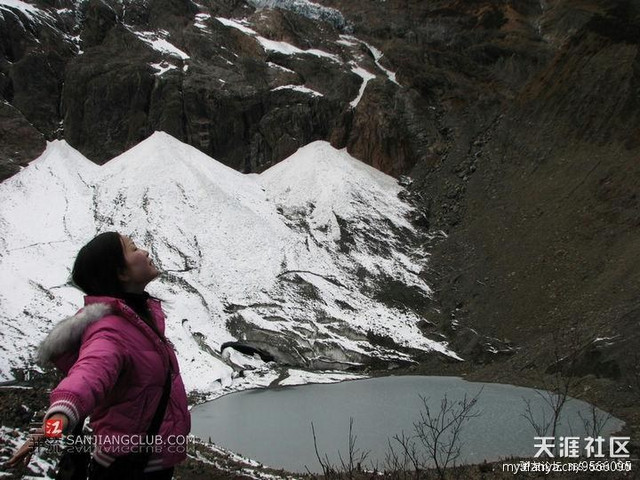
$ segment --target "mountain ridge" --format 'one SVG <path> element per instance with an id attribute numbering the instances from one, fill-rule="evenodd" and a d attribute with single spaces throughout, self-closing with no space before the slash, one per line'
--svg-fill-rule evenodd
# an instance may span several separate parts
<path id="1" fill-rule="evenodd" d="M 152 287 L 153 293 L 167 300 L 168 329 L 183 364 L 185 381 L 190 389 L 206 393 L 232 386 L 233 373 L 239 366 L 226 364 L 218 352 L 224 342 L 241 341 L 272 354 L 278 364 L 251 365 L 242 383 L 254 384 L 283 366 L 320 370 L 328 368 L 366 370 L 368 361 L 410 364 L 414 355 L 429 352 L 459 358 L 441 341 L 429 340 L 418 328 L 420 317 L 398 305 L 387 304 L 376 296 L 389 277 L 428 298 L 432 293 L 419 274 L 425 258 L 408 250 L 391 227 L 396 221 L 406 234 L 411 227 L 405 217 L 412 209 L 397 197 L 402 188 L 394 180 L 322 142 L 308 145 L 277 168 L 263 187 L 260 176 L 241 174 L 165 133 L 157 133 L 105 165 L 95 166 L 62 141 L 51 142 L 45 154 L 0 186 L 0 196 L 15 199 L 0 208 L 0 218 L 7 231 L 0 257 L 3 332 L 4 348 L 2 375 L 7 378 L 11 368 L 34 369 L 29 353 L 58 315 L 62 318 L 81 305 L 81 295 L 68 281 L 71 262 L 80 245 L 101 230 L 121 230 L 147 247 L 163 275 Z M 355 195 L 358 202 L 340 210 L 342 224 L 329 236 L 324 218 L 309 220 L 313 212 L 281 210 L 279 202 L 268 198 L 269 193 L 293 191 L 308 193 L 307 182 L 319 179 L 307 167 L 321 159 L 317 174 L 337 177 L 331 172 L 343 172 L 353 180 L 344 198 Z M 33 208 L 35 199 L 28 192 L 45 192 L 50 206 L 61 205 L 42 214 L 49 219 L 43 222 L 15 212 L 21 208 Z M 52 166 L 70 168 L 72 173 L 54 187 Z M 375 245 L 388 251 L 388 259 L 377 258 L 369 228 L 380 230 Z M 319 211 L 333 211 L 331 196 L 315 198 Z M 350 228 L 350 249 L 340 248 L 341 236 L 346 228 Z M 16 191 L 24 191 L 23 206 L 16 203 Z M 370 225 L 358 226 L 365 214 Z M 383 211 L 378 212 L 373 202 L 380 202 Z M 26 178 L 30 181 L 27 189 L 20 183 Z M 19 326 L 29 324 L 29 334 Z M 10 300 L 10 291 L 20 292 Z"/>

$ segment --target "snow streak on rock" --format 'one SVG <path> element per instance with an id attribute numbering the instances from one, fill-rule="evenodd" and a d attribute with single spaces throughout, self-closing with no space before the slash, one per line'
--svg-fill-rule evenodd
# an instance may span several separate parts
<path id="1" fill-rule="evenodd" d="M 255 37 L 262 47 L 267 51 L 279 52 L 285 55 L 307 54 L 327 58 L 337 63 L 341 63 L 339 57 L 319 49 L 308 49 L 304 50 L 285 42 L 272 40 L 259 36 L 256 32 L 239 21 L 220 17 L 215 17 L 219 22 L 229 27 L 235 28 L 248 35 Z"/>
<path id="2" fill-rule="evenodd" d="M 184 60 L 188 60 L 190 57 L 184 52 L 169 42 L 166 38 L 169 36 L 168 32 L 161 30 L 157 32 L 143 31 L 137 31 L 131 28 L 130 31 L 136 35 L 141 40 L 155 50 L 161 53 Z"/>
<path id="3" fill-rule="evenodd" d="M 363 95 L 365 90 L 368 83 L 371 79 L 375 78 L 375 76 L 363 68 L 361 67 L 353 67 L 352 71 L 362 78 L 363 81 L 360 87 L 358 95 L 350 104 L 354 109 L 358 105 Z"/>
<path id="4" fill-rule="evenodd" d="M 29 3 L 18 0 L 0 0 L 0 15 L 13 14 L 18 11 L 31 21 L 38 23 L 42 22 L 54 25 L 55 21 L 50 14 Z"/>
<path id="5" fill-rule="evenodd" d="M 272 91 L 287 90 L 291 90 L 298 91 L 304 93 L 310 94 L 310 95 L 318 97 L 324 96 L 320 93 L 316 91 L 303 86 L 295 85 L 285 85 L 283 86 L 274 88 Z"/>
<path id="6" fill-rule="evenodd" d="M 351 35 L 340 35 L 340 39 L 336 43 L 352 48 L 364 45 L 371 53 L 374 58 L 374 63 L 387 77 L 391 82 L 399 86 L 400 86 L 396 78 L 396 74 L 381 65 L 380 61 L 384 54 L 380 50 L 366 42 L 363 41 Z"/>

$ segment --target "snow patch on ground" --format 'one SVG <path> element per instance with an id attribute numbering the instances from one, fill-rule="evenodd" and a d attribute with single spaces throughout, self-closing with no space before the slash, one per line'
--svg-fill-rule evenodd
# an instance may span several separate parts
<path id="1" fill-rule="evenodd" d="M 353 380 L 366 378 L 366 375 L 349 374 L 342 372 L 311 372 L 293 369 L 289 369 L 287 378 L 279 382 L 279 386 L 292 386 L 313 383 L 334 383 L 349 380 Z"/>
<path id="2" fill-rule="evenodd" d="M 176 70 L 179 68 L 165 61 L 162 62 L 149 64 L 155 71 L 156 69 L 155 75 L 157 76 L 161 76 L 165 73 L 172 70 Z"/>

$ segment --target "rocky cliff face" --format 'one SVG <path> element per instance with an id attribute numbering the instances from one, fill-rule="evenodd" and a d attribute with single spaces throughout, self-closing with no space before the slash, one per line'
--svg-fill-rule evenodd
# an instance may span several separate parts
<path id="1" fill-rule="evenodd" d="M 434 227 L 441 226 L 452 233 L 435 254 L 436 270 L 441 271 L 444 312 L 462 323 L 523 346 L 518 366 L 547 367 L 553 335 L 574 328 L 581 339 L 578 356 L 593 349 L 588 339 L 607 336 L 614 339 L 584 373 L 601 374 L 607 361 L 619 366 L 609 375 L 621 380 L 638 365 L 632 354 L 640 343 L 632 324 L 640 318 L 635 292 L 640 285 L 640 259 L 633 246 L 640 226 L 638 143 L 639 115 L 637 89 L 640 60 L 638 53 L 638 7 L 632 2 L 567 4 L 563 2 L 548 3 L 538 10 L 513 3 L 502 8 L 504 21 L 485 42 L 466 43 L 464 60 L 476 62 L 473 96 L 459 94 L 457 106 L 444 109 L 443 126 L 454 134 L 447 137 L 447 149 L 438 164 L 418 163 L 412 173 L 419 181 L 415 184 Z"/>
<path id="2" fill-rule="evenodd" d="M 107 2 L 92 0 L 87 2 L 55 3 L 58 8 L 29 6 L 22 9 L 3 4 L 3 35 L 2 93 L 6 101 L 17 109 L 10 119 L 25 118 L 45 139 L 63 138 L 99 164 L 161 129 L 242 171 L 258 171 L 284 158 L 312 140 L 335 138 L 336 143 L 345 145 L 351 110 L 350 102 L 357 97 L 363 79 L 352 71 L 361 56 L 362 43 L 340 44 L 340 32 L 332 25 L 279 9 L 256 10 L 250 3 L 221 1 L 199 6 L 187 1 L 145 2 Z M 31 153 L 22 153 L 13 163 L 28 161 Z M 226 18 L 241 20 L 244 24 Z"/>
<path id="3" fill-rule="evenodd" d="M 394 128 L 408 135 L 399 142 L 406 150 L 392 153 L 396 167 L 415 178 L 412 188 L 431 229 L 442 229 L 450 235 L 435 250 L 432 263 L 443 309 L 430 320 L 448 326 L 456 347 L 482 363 L 493 359 L 478 351 L 477 338 L 468 336 L 468 327 L 516 344 L 521 351 L 509 361 L 517 368 L 547 369 L 555 342 L 563 351 L 583 358 L 581 372 L 626 381 L 638 364 L 633 354 L 640 341 L 633 326 L 640 318 L 635 292 L 640 288 L 640 259 L 634 246 L 640 224 L 638 144 L 640 120 L 638 105 L 640 10 L 638 2 L 546 2 L 516 1 L 494 2 L 368 2 L 364 8 L 360 2 L 335 1 L 326 3 L 340 10 L 354 26 L 354 34 L 368 39 L 385 53 L 383 59 L 393 66 L 402 88 L 397 91 L 394 110 L 380 89 L 373 102 L 386 110 L 385 122 L 366 121 L 365 125 L 385 137 L 385 142 L 348 143 L 355 155 L 374 164 L 384 165 L 374 145 L 396 145 Z M 564 334 L 572 329 L 579 339 L 573 347 Z M 371 104 L 364 102 L 353 116 L 360 118 Z M 606 347 L 592 340 L 596 337 L 611 337 Z M 360 130 L 357 138 L 367 137 L 366 131 Z"/>
<path id="4" fill-rule="evenodd" d="M 640 6 L 633 0 L 374 1 L 324 0 L 319 2 L 212 0 L 198 4 L 183 0 L 139 1 L 56 1 L 0 3 L 1 176 L 6 177 L 44 148 L 44 140 L 62 138 L 99 164 L 161 129 L 241 171 L 259 172 L 312 141 L 322 139 L 391 175 L 411 175 L 413 198 L 424 214 L 418 220 L 423 229 L 441 230 L 448 235 L 435 247 L 428 281 L 436 282 L 441 306 L 426 316 L 450 335 L 457 350 L 481 362 L 492 361 L 502 351 L 487 339 L 508 340 L 522 348 L 511 362 L 545 369 L 551 333 L 577 325 L 586 335 L 615 338 L 599 357 L 617 368 L 592 370 L 622 379 L 633 367 L 631 352 L 638 348 L 640 265 L 637 243 L 639 225 L 640 127 L 638 92 L 640 85 Z M 481 341 L 470 333 L 476 330 L 487 336 Z"/>

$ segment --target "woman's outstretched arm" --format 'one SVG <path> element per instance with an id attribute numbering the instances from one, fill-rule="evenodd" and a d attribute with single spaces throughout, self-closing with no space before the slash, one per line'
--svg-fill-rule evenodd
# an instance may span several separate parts
<path id="1" fill-rule="evenodd" d="M 120 321 L 126 322 L 126 320 L 111 316 L 89 326 L 83 336 L 83 340 L 78 359 L 65 377 L 52 392 L 50 396 L 50 407 L 45 415 L 45 420 L 56 414 L 64 414 L 68 419 L 67 431 L 73 430 L 78 422 L 88 416 L 113 388 L 121 372 L 128 361 L 128 355 L 121 341 L 122 330 L 118 328 Z"/>

